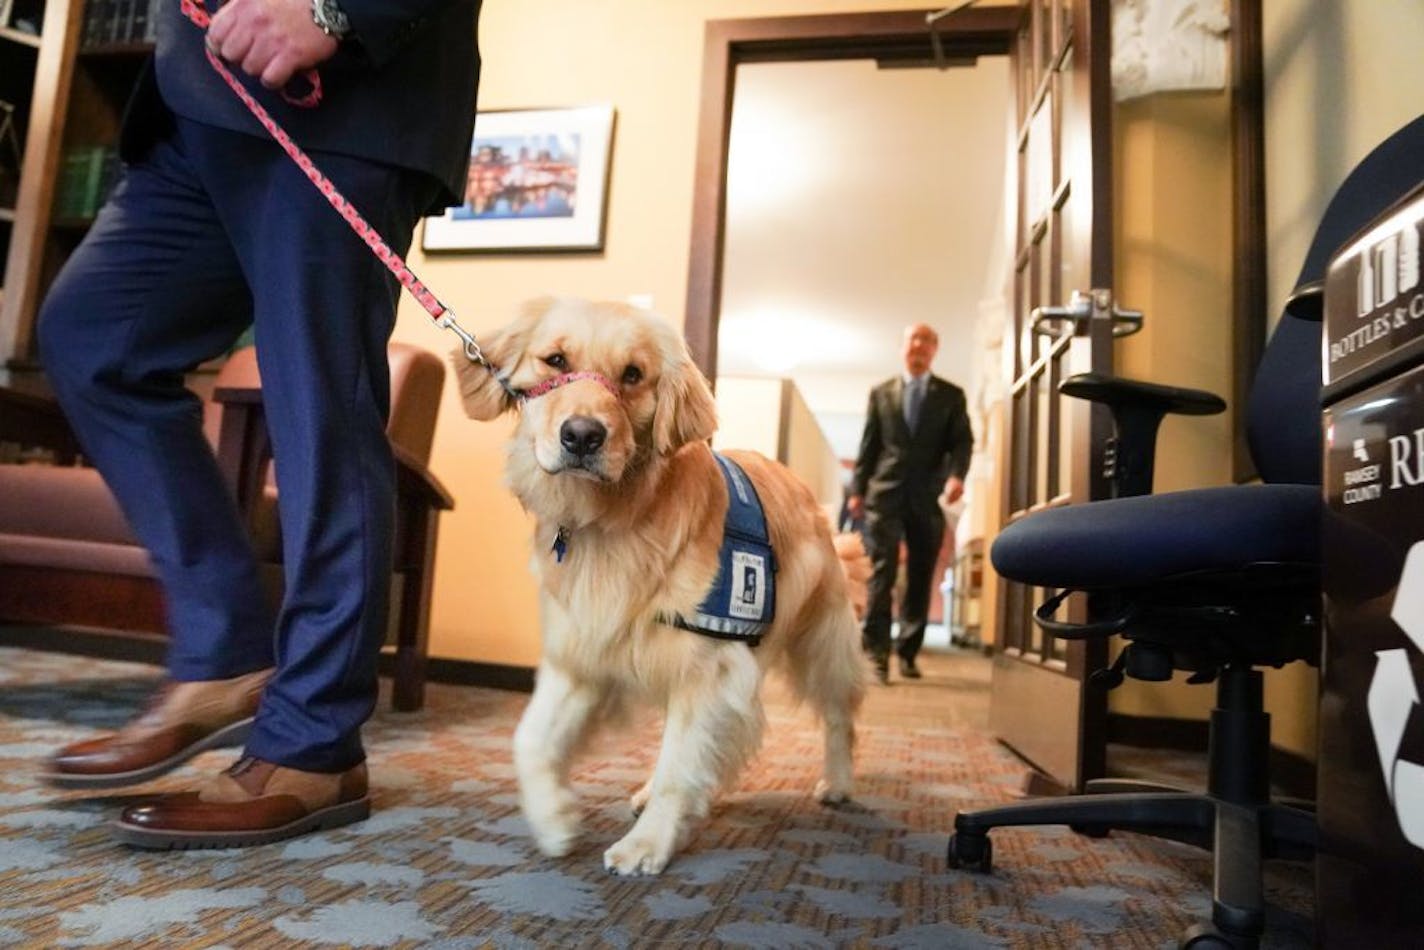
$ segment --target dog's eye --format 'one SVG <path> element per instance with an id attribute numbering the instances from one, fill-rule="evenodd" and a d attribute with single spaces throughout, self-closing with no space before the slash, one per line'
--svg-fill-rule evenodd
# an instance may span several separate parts
<path id="1" fill-rule="evenodd" d="M 557 370 L 564 371 L 568 369 L 568 363 L 566 357 L 561 353 L 557 352 L 543 358 L 543 361 L 549 366 Z"/>
<path id="2" fill-rule="evenodd" d="M 630 364 L 624 370 L 621 377 L 621 382 L 625 385 L 632 386 L 640 382 L 643 378 L 643 374 L 640 368 L 635 365 Z"/>

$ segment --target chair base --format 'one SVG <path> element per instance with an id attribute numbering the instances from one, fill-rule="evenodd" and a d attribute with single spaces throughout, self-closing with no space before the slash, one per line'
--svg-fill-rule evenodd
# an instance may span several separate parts
<path id="1" fill-rule="evenodd" d="M 1184 939 L 1183 946 L 1255 948 L 1264 927 L 1261 860 L 1268 857 L 1309 858 L 1314 854 L 1316 836 L 1315 817 L 1309 811 L 1272 803 L 1253 805 L 1234 804 L 1208 795 L 1181 791 L 1117 791 L 1058 799 L 1030 800 L 957 815 L 948 850 L 949 865 L 987 872 L 992 868 L 992 849 L 987 840 L 990 828 L 1042 825 L 1066 825 L 1085 834 L 1100 836 L 1115 830 L 1130 831 L 1198 846 L 1214 853 L 1214 885 L 1212 919 L 1216 934 L 1205 931 Z M 1203 934 L 1221 937 L 1224 943 L 1201 942 Z M 1133 783 L 1113 782 L 1120 788 Z"/>
<path id="2" fill-rule="evenodd" d="M 1088 782 L 1086 794 L 1054 798 L 1037 798 L 957 815 L 948 850 L 949 866 L 987 872 L 992 868 L 992 846 L 987 833 L 995 827 L 1065 825 L 1082 834 L 1101 837 L 1116 829 L 1186 843 L 1214 854 L 1212 917 L 1210 924 L 1196 926 L 1183 937 L 1182 947 L 1255 949 L 1265 926 L 1261 862 L 1267 858 L 1311 859 L 1316 851 L 1316 818 L 1309 805 L 1271 801 L 1265 765 L 1269 750 L 1269 718 L 1263 711 L 1261 672 L 1242 665 L 1223 668 L 1219 679 L 1217 707 L 1212 713 L 1208 791 L 1200 794 L 1156 783 L 1107 778 Z"/>

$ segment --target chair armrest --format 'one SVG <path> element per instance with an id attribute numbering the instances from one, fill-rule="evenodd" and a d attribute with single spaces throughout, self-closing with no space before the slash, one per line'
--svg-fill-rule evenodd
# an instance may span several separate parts
<path id="1" fill-rule="evenodd" d="M 1162 417 L 1169 413 L 1185 415 L 1209 415 L 1223 412 L 1227 405 L 1220 397 L 1208 392 L 1088 373 L 1076 375 L 1063 381 L 1058 388 L 1063 394 L 1103 404 L 1111 410 L 1115 433 L 1103 460 L 1104 476 L 1112 483 L 1112 497 L 1125 497 L 1148 494 L 1152 491 L 1156 436 Z"/>
<path id="2" fill-rule="evenodd" d="M 22 446 L 44 448 L 54 453 L 57 462 L 68 465 L 76 463 L 81 453 L 79 443 L 57 402 L 49 397 L 6 388 L 0 390 L 0 441 L 17 443 Z"/>
<path id="3" fill-rule="evenodd" d="M 392 447 L 397 463 L 397 490 L 402 497 L 411 497 L 430 508 L 437 510 L 453 510 L 454 506 L 453 498 L 448 491 L 424 464 L 400 446 L 392 443 Z"/>
<path id="4" fill-rule="evenodd" d="M 265 481 L 266 466 L 271 459 L 271 446 L 266 427 L 260 387 L 222 387 L 214 390 L 212 400 L 224 405 L 217 452 L 220 467 L 237 497 L 240 510 L 249 512 Z M 453 510 L 454 502 L 451 494 L 420 460 L 400 446 L 392 443 L 391 447 L 397 464 L 397 491 L 401 495 L 434 510 Z"/>
<path id="5" fill-rule="evenodd" d="M 1131 405 L 1149 409 L 1155 408 L 1162 412 L 1189 415 L 1207 415 L 1218 414 L 1226 409 L 1226 402 L 1215 394 L 1201 390 L 1162 385 L 1086 372 L 1069 378 L 1060 383 L 1060 391 L 1066 395 L 1102 403 L 1114 408 L 1120 405 Z"/>

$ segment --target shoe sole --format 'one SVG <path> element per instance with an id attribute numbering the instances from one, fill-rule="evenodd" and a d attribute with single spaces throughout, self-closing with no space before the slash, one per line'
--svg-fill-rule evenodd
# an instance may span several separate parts
<path id="1" fill-rule="evenodd" d="M 250 717 L 234 723 L 217 731 L 185 748 L 167 759 L 143 768 L 121 773 L 87 774 L 51 772 L 41 774 L 41 779 L 51 786 L 66 789 L 106 789 L 143 783 L 159 777 L 176 769 L 200 753 L 222 746 L 240 744 L 246 740 L 254 720 Z"/>
<path id="2" fill-rule="evenodd" d="M 146 828 L 117 820 L 112 823 L 113 834 L 120 842 L 136 848 L 155 851 L 242 848 L 272 843 L 314 832 L 338 828 L 367 818 L 370 814 L 370 798 L 363 798 L 321 809 L 293 822 L 274 828 L 231 831 L 184 831 Z"/>

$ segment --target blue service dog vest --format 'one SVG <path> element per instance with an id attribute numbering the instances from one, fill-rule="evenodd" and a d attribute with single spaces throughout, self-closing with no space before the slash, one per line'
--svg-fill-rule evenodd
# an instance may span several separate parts
<path id="1" fill-rule="evenodd" d="M 717 577 L 707 596 L 690 617 L 676 615 L 666 621 L 682 629 L 716 638 L 740 641 L 755 647 L 774 617 L 776 565 L 763 510 L 755 490 L 741 468 L 726 456 L 713 452 L 728 487 L 729 503 L 725 519 Z"/>

